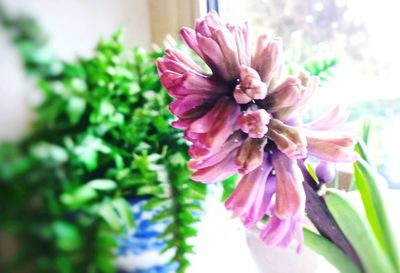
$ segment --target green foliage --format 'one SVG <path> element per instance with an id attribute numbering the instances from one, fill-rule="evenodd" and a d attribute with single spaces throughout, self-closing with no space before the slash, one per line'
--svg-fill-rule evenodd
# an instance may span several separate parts
<path id="1" fill-rule="evenodd" d="M 240 180 L 240 176 L 238 175 L 234 175 L 230 177 L 221 182 L 223 188 L 223 192 L 221 197 L 221 201 L 225 201 L 232 194 Z"/>
<path id="2" fill-rule="evenodd" d="M 328 239 L 306 228 L 303 228 L 304 241 L 305 245 L 316 252 L 324 257 L 342 273 L 361 273 L 361 271 L 344 252 Z"/>
<path id="3" fill-rule="evenodd" d="M 323 84 L 328 81 L 332 78 L 334 74 L 333 75 L 334 70 L 338 63 L 338 60 L 335 58 L 323 58 L 325 59 L 317 60 L 312 60 L 305 65 L 304 67 L 305 71 L 309 72 L 311 75 L 318 76 L 320 79 L 322 84 Z"/>
<path id="4" fill-rule="evenodd" d="M 167 241 L 167 248 L 176 253 L 171 261 L 179 264 L 178 272 L 184 272 L 189 264 L 186 254 L 194 252 L 187 239 L 196 235 L 195 224 L 202 209 L 201 202 L 205 197 L 205 186 L 190 180 L 186 165 L 188 159 L 186 143 L 182 141 L 181 132 L 169 126 L 172 117 L 167 108 L 170 99 L 160 83 L 154 62 L 161 53 L 149 53 L 138 47 L 129 50 L 125 49 L 122 39 L 120 31 L 107 40 L 102 40 L 98 45 L 92 58 L 62 64 L 55 74 L 49 72 L 52 63 L 38 61 L 32 62 L 32 58 L 45 44 L 34 39 L 35 35 L 17 35 L 16 44 L 30 44 L 29 55 L 20 49 L 27 68 L 38 78 L 38 86 L 43 91 L 44 99 L 37 110 L 32 133 L 19 144 L 0 145 L 0 194 L 2 218 L 0 229 L 16 236 L 21 247 L 17 260 L 12 262 L 6 270 L 13 272 L 25 262 L 37 272 L 115 272 L 116 235 L 134 229 L 134 220 L 126 198 L 143 196 L 151 198 L 145 206 L 149 209 L 159 207 L 163 208 L 153 221 L 169 220 L 169 224 L 162 235 Z M 4 24 L 21 33 L 29 32 L 28 25 Z"/>
<path id="5" fill-rule="evenodd" d="M 396 272 L 400 270 L 400 247 L 396 242 L 395 234 L 387 213 L 387 205 L 384 200 L 385 189 L 387 186 L 385 179 L 379 175 L 375 168 L 371 166 L 367 162 L 360 158 L 354 165 L 354 173 L 356 186 L 360 193 L 362 201 L 364 206 L 368 224 L 371 228 L 376 239 L 379 243 L 382 251 L 388 256 Z M 358 146 L 358 147 L 362 152 L 363 149 Z"/>
<path id="6" fill-rule="evenodd" d="M 376 272 L 394 273 L 398 272 L 395 266 L 391 264 L 390 259 L 382 249 L 379 244 L 378 239 L 374 234 L 372 227 L 368 223 L 366 217 L 355 208 L 353 204 L 349 202 L 345 195 L 339 191 L 335 190 L 330 190 L 325 196 L 325 200 L 328 208 L 338 225 L 357 253 L 363 265 L 365 272 L 371 273 Z"/>
<path id="7" fill-rule="evenodd" d="M 355 149 L 360 154 L 360 159 L 354 163 L 354 181 L 361 198 L 361 202 L 363 210 L 358 210 L 348 199 L 343 193 L 333 190 L 329 191 L 325 198 L 328 208 L 360 258 L 366 272 L 398 272 L 400 269 L 400 247 L 397 242 L 393 227 L 387 212 L 387 205 L 384 198 L 387 193 L 387 183 L 384 178 L 380 175 L 370 161 L 370 157 L 363 139 L 359 139 Z M 370 124 L 363 127 L 367 132 L 363 134 L 363 138 L 367 141 L 370 128 Z"/>
<path id="8" fill-rule="evenodd" d="M 371 131 L 372 123 L 370 119 L 365 119 L 363 124 L 362 133 L 362 139 L 365 144 L 368 145 L 370 135 Z"/>

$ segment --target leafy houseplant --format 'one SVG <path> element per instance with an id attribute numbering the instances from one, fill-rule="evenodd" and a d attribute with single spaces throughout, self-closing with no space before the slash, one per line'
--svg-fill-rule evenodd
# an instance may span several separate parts
<path id="1" fill-rule="evenodd" d="M 183 272 L 189 264 L 187 254 L 193 251 L 186 239 L 196 235 L 195 223 L 199 221 L 195 212 L 201 211 L 201 201 L 205 196 L 205 186 L 191 183 L 186 165 L 186 143 L 180 140 L 181 133 L 168 125 L 172 118 L 166 107 L 170 100 L 160 85 L 154 62 L 159 53 L 149 53 L 138 47 L 129 50 L 125 49 L 120 32 L 98 44 L 93 57 L 66 63 L 50 58 L 39 58 L 46 42 L 35 39 L 35 29 L 24 21 L 7 18 L 2 12 L 2 24 L 11 31 L 28 70 L 37 78 L 39 88 L 43 94 L 43 100 L 34 112 L 36 117 L 31 133 L 18 143 L 3 144 L 0 148 L 0 193 L 2 217 L 0 231 L 16 238 L 17 252 L 14 259 L 2 267 L 2 272 L 16 272 L 25 268 L 38 272 L 116 272 L 117 235 L 129 234 L 135 230 L 135 222 L 128 199 L 141 196 L 147 200 L 145 204 L 146 209 L 162 208 L 152 220 L 168 223 L 161 236 L 165 243 L 163 248 L 174 253 L 169 263 L 176 264 L 178 272 Z"/>

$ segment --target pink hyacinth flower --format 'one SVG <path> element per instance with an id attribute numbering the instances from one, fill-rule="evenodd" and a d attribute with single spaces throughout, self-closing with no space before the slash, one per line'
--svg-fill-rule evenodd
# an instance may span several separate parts
<path id="1" fill-rule="evenodd" d="M 305 73 L 288 77 L 284 71 L 282 40 L 266 35 L 261 35 L 251 44 L 247 24 L 235 25 L 222 22 L 215 12 L 210 12 L 202 19 L 197 20 L 195 29 L 183 28 L 180 33 L 183 40 L 204 62 L 210 68 L 211 74 L 207 73 L 186 55 L 175 49 L 166 49 L 166 55 L 156 61 L 162 84 L 174 100 L 170 105 L 170 110 L 178 119 L 171 124 L 184 130 L 184 138 L 191 143 L 189 150 L 190 160 L 188 166 L 193 172 L 192 179 L 205 183 L 219 182 L 234 174 L 243 174 L 242 180 L 224 205 L 241 219 L 246 226 L 252 227 L 266 215 L 270 215 L 270 220 L 261 233 L 262 239 L 269 245 L 286 247 L 296 234 L 301 250 L 302 240 L 302 225 L 305 207 L 305 195 L 303 187 L 303 177 L 297 164 L 298 160 L 313 156 L 329 165 L 338 162 L 352 162 L 358 158 L 353 150 L 355 142 L 345 125 L 348 115 L 342 108 L 338 107 L 316 121 L 302 125 L 300 115 L 307 107 L 318 85 L 318 78 Z"/>

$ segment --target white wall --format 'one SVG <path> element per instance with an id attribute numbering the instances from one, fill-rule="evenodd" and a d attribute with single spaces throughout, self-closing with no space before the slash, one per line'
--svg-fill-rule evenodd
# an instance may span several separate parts
<path id="1" fill-rule="evenodd" d="M 129 46 L 134 44 L 150 47 L 150 26 L 147 0 L 1 0 L 2 5 L 12 14 L 24 13 L 32 16 L 38 20 L 50 38 L 50 46 L 56 55 L 65 60 L 73 59 L 75 55 L 86 56 L 91 54 L 93 48 L 100 37 L 107 37 L 121 27 L 126 29 L 126 41 Z M 4 30 L 0 30 L 0 139 L 13 139 L 26 130 L 29 116 L 27 95 L 32 93 L 34 84 L 25 76 L 17 53 L 8 40 Z"/>
<path id="2" fill-rule="evenodd" d="M 126 28 L 127 43 L 148 46 L 150 43 L 150 32 L 147 0 L 3 0 L 4 5 L 11 12 L 15 14 L 21 12 L 31 15 L 39 21 L 51 38 L 51 45 L 59 56 L 69 58 L 75 55 L 76 52 L 83 54 L 89 54 L 97 40 L 102 36 L 107 37 L 121 27 Z"/>

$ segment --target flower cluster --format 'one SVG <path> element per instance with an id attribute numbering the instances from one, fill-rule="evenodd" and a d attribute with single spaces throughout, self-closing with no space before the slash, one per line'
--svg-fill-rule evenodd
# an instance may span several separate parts
<path id="1" fill-rule="evenodd" d="M 318 79 L 302 72 L 295 77 L 285 75 L 281 40 L 267 35 L 260 35 L 254 44 L 249 42 L 248 24 L 236 25 L 222 23 L 215 12 L 209 12 L 203 21 L 197 19 L 195 29 L 182 28 L 181 37 L 190 48 L 196 52 L 210 69 L 210 73 L 206 72 L 185 54 L 175 49 L 167 49 L 164 57 L 159 59 L 157 64 L 162 83 L 174 100 L 170 106 L 170 111 L 179 119 L 171 124 L 177 128 L 184 129 L 184 137 L 192 143 L 189 152 L 191 159 L 188 166 L 194 171 L 192 179 L 206 183 L 221 181 L 236 173 L 243 175 L 236 189 L 225 203 L 226 207 L 243 220 L 245 227 L 252 227 L 266 215 L 270 215 L 270 220 L 261 233 L 262 239 L 270 246 L 287 246 L 296 234 L 300 248 L 302 244 L 302 223 L 305 207 L 305 195 L 303 187 L 303 176 L 297 164 L 298 161 L 312 155 L 323 162 L 352 162 L 358 158 L 353 151 L 355 140 L 345 129 L 344 124 L 348 114 L 339 106 L 321 118 L 308 124 L 302 124 L 299 115 L 304 109 L 318 84 Z"/>

